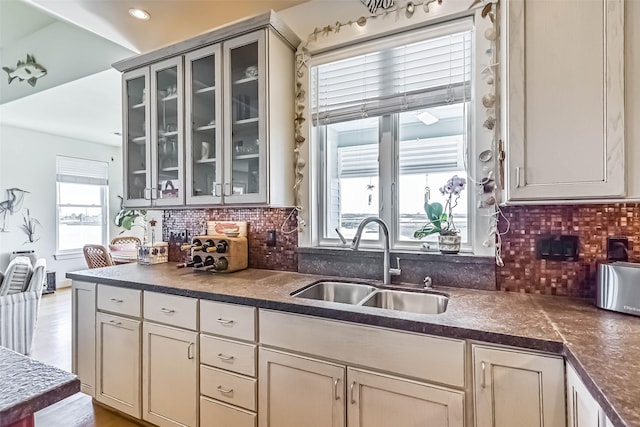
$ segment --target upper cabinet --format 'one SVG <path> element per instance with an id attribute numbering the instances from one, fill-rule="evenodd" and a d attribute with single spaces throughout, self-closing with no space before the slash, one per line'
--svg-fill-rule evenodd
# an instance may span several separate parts
<path id="1" fill-rule="evenodd" d="M 505 175 L 508 202 L 625 197 L 624 123 L 624 0 L 565 1 L 509 0 L 504 3 L 502 45 L 502 90 L 503 94 L 502 135 L 506 142 L 507 160 Z"/>
<path id="2" fill-rule="evenodd" d="M 294 48 L 300 41 L 272 12 L 160 50 L 114 64 L 118 70 L 123 71 L 125 195 L 125 206 L 134 207 L 239 204 L 270 206 L 293 206 L 293 189 Z"/>

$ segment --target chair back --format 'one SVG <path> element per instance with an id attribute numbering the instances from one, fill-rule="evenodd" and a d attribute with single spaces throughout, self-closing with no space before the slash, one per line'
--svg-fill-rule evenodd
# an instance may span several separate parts
<path id="1" fill-rule="evenodd" d="M 111 240 L 110 246 L 126 246 L 139 245 L 141 244 L 141 240 L 137 237 L 133 236 L 124 236 L 120 237 L 116 237 Z"/>
<path id="2" fill-rule="evenodd" d="M 88 244 L 83 247 L 83 251 L 85 259 L 89 268 L 90 269 L 103 267 L 115 265 L 112 259 L 111 255 L 109 251 L 105 246 L 101 245 L 92 244 Z"/>

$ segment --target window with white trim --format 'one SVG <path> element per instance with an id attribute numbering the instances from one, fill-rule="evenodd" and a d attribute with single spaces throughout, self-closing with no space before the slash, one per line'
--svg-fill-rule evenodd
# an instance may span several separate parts
<path id="1" fill-rule="evenodd" d="M 108 214 L 107 196 L 108 190 L 108 164 L 103 162 L 60 156 L 56 156 L 57 205 L 57 254 L 80 253 L 84 244 L 106 244 L 108 232 L 107 218 Z"/>
<path id="2" fill-rule="evenodd" d="M 445 202 L 438 190 L 454 175 L 466 178 L 467 145 L 472 138 L 470 120 L 473 20 L 467 19 L 370 42 L 312 58 L 310 80 L 312 123 L 312 136 L 318 159 L 318 243 L 330 245 L 338 242 L 337 227 L 346 238 L 352 238 L 360 222 L 367 216 L 378 216 L 388 222 L 395 248 L 415 248 L 427 241 L 436 241 L 437 235 L 419 241 L 413 238 L 413 233 L 427 222 L 424 207 L 425 200 Z M 463 245 L 469 248 L 472 242 L 470 208 L 473 196 L 467 187 L 454 210 L 454 220 L 461 233 Z M 375 245 L 379 239 L 378 226 L 371 223 L 362 237 Z"/>

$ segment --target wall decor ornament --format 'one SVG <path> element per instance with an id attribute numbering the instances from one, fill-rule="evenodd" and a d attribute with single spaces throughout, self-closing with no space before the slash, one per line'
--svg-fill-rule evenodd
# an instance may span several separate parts
<path id="1" fill-rule="evenodd" d="M 8 83 L 11 84 L 16 78 L 21 82 L 26 80 L 34 88 L 38 79 L 45 76 L 47 74 L 47 70 L 41 65 L 37 63 L 33 55 L 27 54 L 26 57 L 26 61 L 19 60 L 15 68 L 3 67 L 2 68 L 8 75 Z"/>
<path id="2" fill-rule="evenodd" d="M 28 241 L 26 241 L 22 244 L 33 243 L 40 239 L 35 237 L 36 230 L 36 226 L 41 226 L 40 222 L 36 219 L 30 216 L 30 212 L 29 209 L 26 209 L 26 215 L 23 215 L 23 223 L 21 227 L 28 237 Z"/>
<path id="3" fill-rule="evenodd" d="M 360 0 L 369 9 L 370 13 L 375 14 L 378 8 L 387 9 L 391 9 L 394 5 L 394 0 Z"/>
<path id="4" fill-rule="evenodd" d="M 15 187 L 7 189 L 8 199 L 4 201 L 0 202 L 0 212 L 3 216 L 2 225 L 0 232 L 4 232 L 8 231 L 6 227 L 6 217 L 8 212 L 11 215 L 20 210 L 25 194 L 30 192 Z"/>

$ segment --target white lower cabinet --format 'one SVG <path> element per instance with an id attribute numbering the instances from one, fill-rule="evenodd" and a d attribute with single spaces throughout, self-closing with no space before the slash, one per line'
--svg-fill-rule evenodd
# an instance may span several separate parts
<path id="1" fill-rule="evenodd" d="M 261 348 L 259 354 L 259 372 L 260 408 L 259 415 L 260 427 L 345 427 L 345 382 L 346 370 L 344 366 L 332 363 Z"/>
<path id="2" fill-rule="evenodd" d="M 347 368 L 348 397 L 347 416 L 349 427 L 366 427 L 389 426 L 400 427 L 423 426 L 452 427 L 463 427 L 465 410 L 464 403 L 464 392 L 452 390 L 428 384 L 374 372 L 351 368 Z"/>
<path id="3" fill-rule="evenodd" d="M 96 362 L 96 285 L 93 283 L 88 283 L 75 280 L 72 283 L 72 372 L 77 375 L 81 383 L 81 391 L 95 398 Z"/>
<path id="4" fill-rule="evenodd" d="M 142 378 L 143 384 L 143 419 L 149 422 L 162 427 L 185 426 L 196 426 L 198 394 L 197 381 L 197 358 L 198 350 L 197 333 L 172 327 L 160 325 L 145 321 L 143 325 L 143 360 L 142 364 L 143 372 Z"/>
<path id="5" fill-rule="evenodd" d="M 592 396 L 571 365 L 567 363 L 567 395 L 568 427 L 608 427 L 614 425 L 608 419 L 596 401 Z"/>
<path id="6" fill-rule="evenodd" d="M 98 312 L 96 315 L 97 337 L 96 365 L 97 369 L 95 398 L 98 401 L 139 419 L 140 412 L 140 321 Z"/>
<path id="7" fill-rule="evenodd" d="M 559 427 L 565 425 L 564 364 L 561 357 L 544 356 L 510 349 L 499 349 L 473 345 L 473 363 L 475 410 L 476 427 Z"/>

